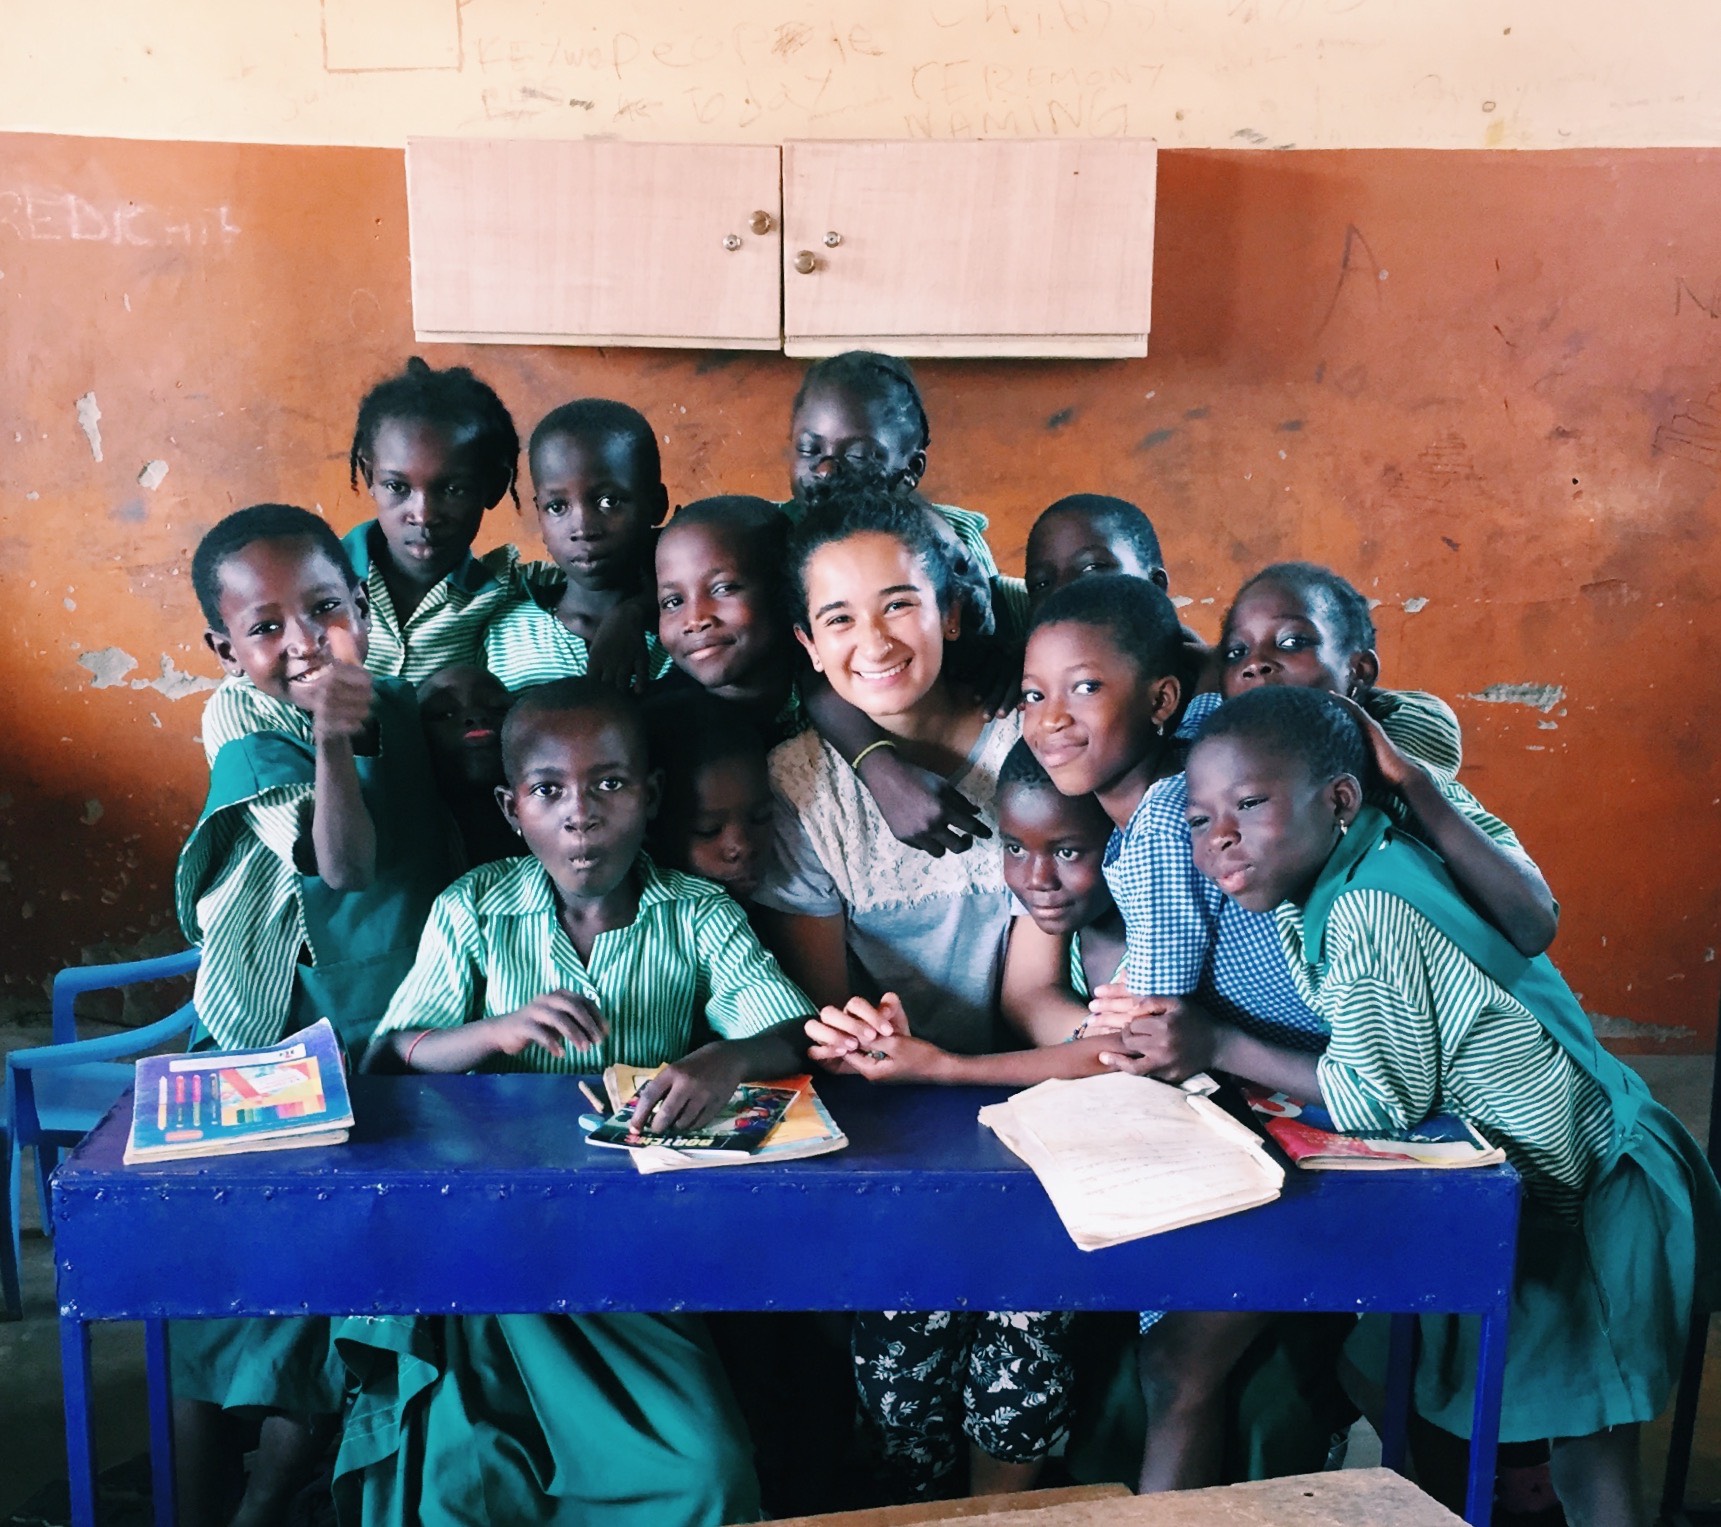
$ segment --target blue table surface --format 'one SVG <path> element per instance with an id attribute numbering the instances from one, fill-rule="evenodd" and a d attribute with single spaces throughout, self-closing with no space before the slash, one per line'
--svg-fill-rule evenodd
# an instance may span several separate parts
<path id="1" fill-rule="evenodd" d="M 355 1131 L 344 1145 L 124 1167 L 129 1094 L 57 1171 L 53 1195 L 62 1313 L 91 1320 L 246 1313 L 779 1308 L 1228 1308 L 1482 1311 L 1503 1308 L 1512 1277 L 1518 1180 L 1512 1169 L 1313 1174 L 1288 1168 L 1282 1199 L 1259 1209 L 1094 1253 L 1073 1246 L 1031 1171 L 976 1121 L 977 1109 L 1008 1094 L 1002 1089 L 879 1088 L 852 1079 L 822 1078 L 817 1087 L 851 1141 L 847 1150 L 806 1161 L 640 1176 L 624 1152 L 588 1147 L 577 1120 L 588 1108 L 571 1077 L 516 1076 L 354 1078 Z"/>

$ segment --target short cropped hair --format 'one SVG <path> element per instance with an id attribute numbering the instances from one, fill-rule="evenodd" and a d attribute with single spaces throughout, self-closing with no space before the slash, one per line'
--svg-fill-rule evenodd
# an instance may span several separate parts
<path id="1" fill-rule="evenodd" d="M 998 792 L 1009 786 L 1018 786 L 1030 789 L 1057 791 L 1056 785 L 1023 738 L 1019 738 L 1006 755 L 1000 767 L 997 779 Z"/>
<path id="2" fill-rule="evenodd" d="M 939 610 L 947 613 L 958 587 L 950 549 L 930 521 L 931 508 L 919 495 L 898 495 L 879 485 L 870 484 L 822 499 L 808 508 L 802 520 L 790 531 L 788 557 L 792 623 L 808 630 L 807 566 L 816 551 L 864 533 L 887 534 L 900 542 L 918 560 L 932 585 Z"/>
<path id="3" fill-rule="evenodd" d="M 198 543 L 192 559 L 192 585 L 207 624 L 211 630 L 226 631 L 220 609 L 222 571 L 226 562 L 250 545 L 265 541 L 305 540 L 330 559 L 341 572 L 349 589 L 356 588 L 360 581 L 338 535 L 323 518 L 301 507 L 267 502 L 239 510 L 226 516 L 207 532 Z"/>
<path id="4" fill-rule="evenodd" d="M 524 688 L 518 693 L 504 723 L 501 738 L 504 775 L 512 786 L 519 776 L 519 756 L 531 732 L 545 717 L 590 712 L 622 724 L 643 763 L 648 762 L 649 752 L 645 722 L 639 702 L 611 686 L 583 674 Z"/>
<path id="5" fill-rule="evenodd" d="M 707 526 L 732 539 L 732 544 L 740 548 L 749 565 L 775 576 L 781 569 L 787 549 L 790 521 L 781 506 L 767 499 L 752 495 L 730 494 L 705 497 L 681 507 L 664 527 L 665 532 L 680 527 Z"/>
<path id="6" fill-rule="evenodd" d="M 599 398 L 583 398 L 560 405 L 545 416 L 532 431 L 528 448 L 528 459 L 534 461 L 545 442 L 551 438 L 569 436 L 588 439 L 615 436 L 626 440 L 654 482 L 661 481 L 661 459 L 656 435 L 650 423 L 639 410 L 619 401 Z"/>
<path id="7" fill-rule="evenodd" d="M 1051 594 L 1036 612 L 1030 624 L 1029 637 L 1042 628 L 1058 624 L 1078 624 L 1103 630 L 1117 649 L 1133 662 L 1144 678 L 1183 677 L 1185 665 L 1181 627 L 1168 595 L 1153 582 L 1121 573 L 1106 573 L 1080 578 Z"/>
<path id="8" fill-rule="evenodd" d="M 1334 632 L 1347 654 L 1364 652 L 1376 648 L 1377 635 L 1368 600 L 1346 579 L 1330 568 L 1305 561 L 1289 561 L 1270 565 L 1254 575 L 1240 588 L 1225 619 L 1225 628 L 1229 629 L 1232 613 L 1245 594 L 1261 583 L 1275 583 L 1291 590 L 1307 602 L 1321 602 L 1330 614 Z"/>
<path id="9" fill-rule="evenodd" d="M 675 685 L 661 690 L 645 699 L 644 712 L 652 765 L 663 773 L 663 808 L 659 819 L 680 820 L 691 814 L 696 798 L 695 783 L 701 770 L 736 758 L 755 760 L 763 771 L 769 749 L 764 735 L 742 707 L 705 691 Z"/>
<path id="10" fill-rule="evenodd" d="M 1369 748 L 1355 718 L 1338 698 L 1323 690 L 1279 685 L 1256 686 L 1219 706 L 1199 730 L 1195 746 L 1227 737 L 1305 764 L 1313 778 L 1322 783 L 1345 774 L 1364 779 Z"/>
<path id="11" fill-rule="evenodd" d="M 1040 516 L 1042 520 L 1054 514 L 1065 513 L 1080 515 L 1090 520 L 1109 538 L 1115 538 L 1129 545 L 1141 563 L 1150 569 L 1163 569 L 1164 563 L 1160 540 L 1149 516 L 1135 503 L 1111 495 L 1087 493 L 1066 495 L 1046 508 Z"/>

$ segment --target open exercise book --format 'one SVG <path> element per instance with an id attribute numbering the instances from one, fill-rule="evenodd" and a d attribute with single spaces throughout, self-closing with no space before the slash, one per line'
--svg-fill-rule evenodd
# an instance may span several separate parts
<path id="1" fill-rule="evenodd" d="M 342 1143 L 347 1139 L 353 1120 L 343 1061 L 333 1028 L 326 1018 L 271 1047 L 256 1050 L 149 1056 L 137 1061 L 131 1130 L 123 1158 L 126 1164 Z"/>
<path id="2" fill-rule="evenodd" d="M 1111 1073 L 1076 1081 L 1047 1081 L 979 1111 L 979 1119 L 1034 1170 L 1077 1247 L 1093 1250 L 1231 1214 L 1277 1199 L 1285 1174 L 1255 1134 L 1206 1097 L 1148 1078 Z"/>
<path id="3" fill-rule="evenodd" d="M 800 1075 L 760 1084 L 773 1089 L 791 1089 L 797 1094 L 780 1121 L 768 1134 L 763 1144 L 750 1153 L 703 1152 L 653 1145 L 632 1149 L 629 1154 L 637 1170 L 647 1173 L 758 1162 L 779 1162 L 801 1159 L 843 1149 L 849 1142 L 813 1089 L 811 1076 Z M 606 1068 L 602 1080 L 612 1108 L 619 1111 L 661 1067 L 642 1068 L 618 1064 Z"/>

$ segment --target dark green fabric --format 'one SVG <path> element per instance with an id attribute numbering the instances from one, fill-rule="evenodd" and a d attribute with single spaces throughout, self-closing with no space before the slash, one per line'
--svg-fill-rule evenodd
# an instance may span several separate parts
<path id="1" fill-rule="evenodd" d="M 378 751 L 355 757 L 363 798 L 376 832 L 376 874 L 369 888 L 337 892 L 316 876 L 301 875 L 298 887 L 313 964 L 300 963 L 296 973 L 294 1027 L 328 1016 L 352 1051 L 361 1055 L 394 992 L 411 967 L 431 904 L 458 874 L 454 835 L 435 785 L 412 686 L 391 678 L 375 679 Z M 309 745 L 282 732 L 254 733 L 224 745 L 212 766 L 208 797 L 196 831 L 201 832 L 219 813 L 241 806 L 273 789 L 315 785 L 315 753 Z"/>
<path id="2" fill-rule="evenodd" d="M 330 1344 L 328 1319 L 320 1317 L 260 1317 L 236 1319 L 178 1320 L 168 1322 L 172 1389 L 176 1398 L 201 1400 L 228 1408 L 259 1407 L 299 1416 L 332 1415 L 340 1411 L 345 1372 Z"/>
<path id="3" fill-rule="evenodd" d="M 504 1315 L 442 1318 L 352 1317 L 335 1321 L 337 1348 L 358 1382 L 358 1395 L 345 1424 L 336 1467 L 336 1506 L 343 1523 L 432 1527 L 708 1527 L 759 1519 L 759 1502 L 748 1442 L 720 1364 L 701 1323 L 692 1317 L 647 1315 L 573 1316 Z"/>
<path id="4" fill-rule="evenodd" d="M 1534 1017 L 1609 1100 L 1613 1110 L 1610 1145 L 1585 1198 L 1580 1225 L 1566 1223 L 1531 1199 L 1524 1200 L 1510 1321 L 1502 1441 L 1585 1435 L 1607 1427 L 1654 1418 L 1672 1390 L 1690 1310 L 1715 1307 L 1721 1295 L 1721 1191 L 1701 1149 L 1671 1112 L 1655 1101 L 1641 1078 L 1603 1048 L 1579 1003 L 1546 955 L 1527 958 L 1464 900 L 1437 855 L 1396 829 L 1374 808 L 1364 808 L 1324 868 L 1303 911 L 1305 957 L 1317 971 L 1325 964 L 1327 921 L 1337 897 L 1355 889 L 1392 895 L 1415 909 Z M 1470 1317 L 1424 1316 L 1416 1381 L 1418 1412 L 1457 1436 L 1469 1436 L 1478 1322 Z M 1385 1371 L 1384 1319 L 1365 1318 L 1346 1353 L 1371 1380 Z"/>

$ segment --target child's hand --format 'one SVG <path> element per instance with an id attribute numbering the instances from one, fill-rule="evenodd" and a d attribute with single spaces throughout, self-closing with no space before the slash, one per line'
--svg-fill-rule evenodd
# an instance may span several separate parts
<path id="1" fill-rule="evenodd" d="M 485 1020 L 495 1053 L 513 1056 L 522 1053 L 528 1046 L 536 1043 L 560 1059 L 569 1047 L 580 1050 L 597 1048 L 607 1035 L 608 1025 L 595 1005 L 584 996 L 560 988 L 538 998 L 511 1013 Z"/>
<path id="2" fill-rule="evenodd" d="M 640 1089 L 631 1125 L 637 1132 L 657 1134 L 685 1133 L 696 1130 L 716 1117 L 744 1079 L 741 1058 L 732 1046 L 720 1041 L 705 1046 L 677 1062 L 665 1066 Z"/>
<path id="3" fill-rule="evenodd" d="M 329 631 L 328 640 L 331 658 L 312 685 L 308 707 L 313 723 L 313 735 L 319 744 L 336 740 L 350 740 L 363 732 L 368 722 L 374 698 L 374 681 L 360 661 L 357 643 L 348 631 L 338 627 Z"/>
<path id="4" fill-rule="evenodd" d="M 857 1051 L 848 1058 L 848 1066 L 855 1073 L 877 1083 L 937 1082 L 941 1080 L 951 1058 L 948 1052 L 930 1042 L 903 1032 L 880 1035 L 874 1040 L 871 1048 Z"/>
<path id="5" fill-rule="evenodd" d="M 947 851 L 958 853 L 966 851 L 978 839 L 990 838 L 991 832 L 980 817 L 977 807 L 939 775 L 902 759 L 894 747 L 877 747 L 867 754 L 858 771 L 892 834 L 902 843 L 937 858 Z"/>
<path id="6" fill-rule="evenodd" d="M 1175 1083 L 1215 1067 L 1219 1041 L 1219 1027 L 1201 1007 L 1180 998 L 1143 999 L 1158 1003 L 1160 1011 L 1137 1017 L 1117 1037 L 1118 1050 L 1101 1053 L 1100 1062 L 1112 1069 L 1138 1075 L 1151 1075 Z"/>
<path id="7" fill-rule="evenodd" d="M 841 1008 L 826 1005 L 818 1018 L 808 1020 L 804 1030 L 813 1043 L 808 1052 L 808 1058 L 831 1069 L 854 1070 L 859 1068 L 842 1064 L 870 1049 L 876 1049 L 884 1038 L 894 1035 L 907 1036 L 910 1032 L 906 1013 L 896 993 L 884 993 L 876 1006 L 862 997 L 853 997 Z"/>
<path id="8" fill-rule="evenodd" d="M 606 613 L 588 642 L 588 674 L 597 681 L 630 693 L 639 693 L 649 679 L 651 665 L 640 601 L 637 597 L 625 600 Z"/>
<path id="9" fill-rule="evenodd" d="M 1359 725 L 1369 749 L 1371 759 L 1385 783 L 1394 790 L 1400 792 L 1418 775 L 1426 776 L 1426 770 L 1397 746 L 1379 723 L 1356 701 L 1346 696 L 1337 696 Z"/>
<path id="10" fill-rule="evenodd" d="M 1118 983 L 1096 986 L 1087 1005 L 1090 1015 L 1084 1033 L 1121 1032 L 1137 1019 L 1162 1016 L 1177 999 L 1157 996 L 1143 996 L 1132 993 L 1126 985 Z"/>

